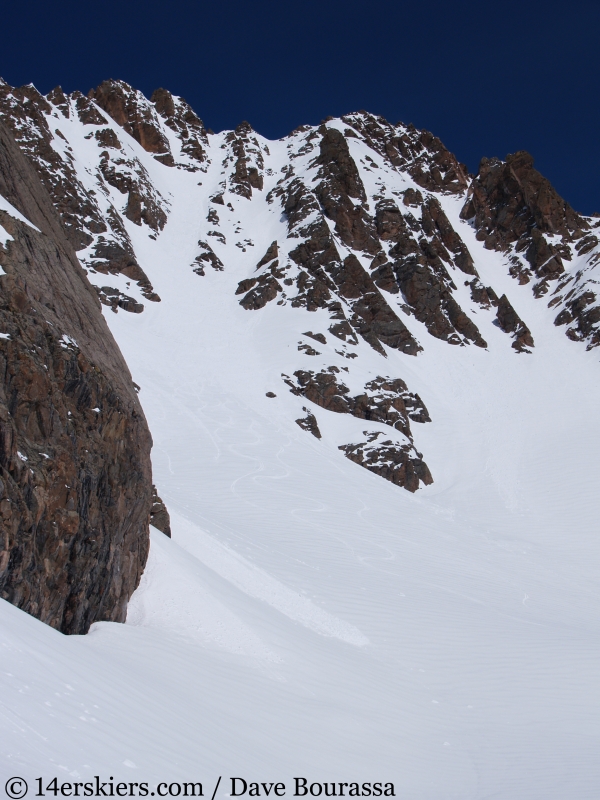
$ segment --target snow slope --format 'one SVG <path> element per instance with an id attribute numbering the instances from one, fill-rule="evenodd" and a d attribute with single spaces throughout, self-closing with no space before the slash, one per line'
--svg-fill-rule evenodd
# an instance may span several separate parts
<path id="1" fill-rule="evenodd" d="M 138 314 L 105 314 L 132 372 L 152 431 L 155 482 L 171 513 L 173 540 L 153 530 L 150 559 L 124 625 L 99 623 L 84 637 L 65 637 L 5 603 L 0 603 L 3 683 L 0 761 L 4 774 L 84 781 L 95 775 L 130 781 L 202 780 L 207 795 L 222 774 L 219 798 L 230 792 L 226 777 L 285 782 L 290 793 L 294 775 L 314 781 L 392 781 L 398 797 L 414 800 L 540 800 L 599 797 L 600 761 L 598 494 L 600 438 L 597 410 L 600 376 L 596 354 L 566 338 L 531 291 L 509 277 L 500 253 L 484 250 L 469 225 L 459 221 L 460 197 L 438 198 L 472 253 L 483 282 L 510 293 L 512 304 L 535 336 L 533 353 L 517 354 L 489 311 L 476 308 L 458 285 L 489 348 L 453 347 L 429 334 L 413 316 L 402 319 L 425 349 L 416 358 L 386 347 L 385 357 L 361 340 L 344 381 L 355 392 L 376 375 L 400 377 L 425 401 L 433 422 L 413 427 L 416 446 L 424 453 L 435 482 L 412 495 L 344 458 L 338 448 L 369 427 L 393 435 L 386 426 L 313 407 L 323 437 L 319 441 L 296 425 L 308 400 L 292 395 L 280 376 L 301 369 L 351 364 L 329 341 L 315 357 L 296 349 L 306 330 L 327 332 L 328 313 L 272 303 L 255 312 L 243 309 L 234 293 L 273 240 L 287 236 L 281 210 L 264 199 L 278 179 L 288 143 L 268 142 L 272 174 L 251 201 L 228 194 L 233 210 L 217 206 L 226 243 L 212 242 L 226 269 L 199 276 L 192 269 L 212 193 L 223 177 L 215 156 L 203 176 L 162 166 L 136 144 L 136 155 L 169 205 L 168 223 L 155 239 L 145 227 L 124 221 L 139 261 L 162 300 Z M 210 139 L 215 153 L 221 145 L 220 134 Z"/>

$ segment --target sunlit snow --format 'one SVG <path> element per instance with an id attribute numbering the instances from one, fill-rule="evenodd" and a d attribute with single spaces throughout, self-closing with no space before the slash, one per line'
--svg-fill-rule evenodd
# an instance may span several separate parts
<path id="1" fill-rule="evenodd" d="M 215 156 L 206 174 L 168 169 L 128 139 L 156 187 L 171 203 L 167 225 L 155 241 L 144 227 L 126 224 L 139 260 L 163 302 L 146 302 L 143 314 L 105 314 L 130 367 L 152 433 L 154 481 L 171 514 L 173 539 L 153 530 L 149 563 L 129 607 L 127 624 L 97 623 L 87 636 L 63 636 L 4 602 L 0 603 L 3 683 L 0 761 L 4 774 L 84 780 L 96 774 L 137 781 L 202 780 L 211 789 L 223 774 L 219 797 L 229 793 L 228 776 L 291 783 L 295 775 L 318 781 L 393 781 L 399 798 L 415 800 L 577 800 L 597 798 L 600 784 L 599 590 L 600 370 L 597 353 L 567 339 L 542 302 L 508 276 L 500 254 L 484 250 L 469 226 L 458 219 L 461 198 L 438 198 L 470 248 L 483 281 L 509 293 L 514 307 L 531 328 L 536 346 L 532 355 L 518 355 L 486 311 L 475 318 L 489 349 L 452 347 L 430 336 L 414 317 L 402 318 L 425 349 L 415 358 L 387 349 L 387 360 L 361 341 L 345 382 L 352 390 L 378 374 L 402 378 L 426 403 L 433 422 L 412 427 L 416 443 L 433 474 L 434 484 L 412 495 L 345 459 L 337 447 L 360 436 L 366 421 L 313 408 L 323 437 L 319 441 L 294 424 L 307 400 L 292 395 L 280 376 L 300 368 L 350 364 L 329 340 L 312 359 L 296 349 L 305 331 L 327 332 L 328 314 L 270 304 L 256 313 L 242 309 L 234 292 L 276 238 L 283 245 L 287 231 L 279 207 L 264 200 L 286 160 L 286 141 L 270 142 L 264 191 L 217 208 L 226 242 L 210 241 L 226 270 L 199 276 L 190 267 L 205 231 L 208 200 L 222 180 L 220 156 Z M 67 131 L 69 120 L 57 120 L 78 154 L 91 144 Z M 376 171 L 362 174 L 369 194 L 376 190 Z M 350 139 L 357 164 L 366 145 Z M 468 290 L 459 285 L 457 299 L 469 308 Z M 223 136 L 210 137 L 216 154 Z"/>

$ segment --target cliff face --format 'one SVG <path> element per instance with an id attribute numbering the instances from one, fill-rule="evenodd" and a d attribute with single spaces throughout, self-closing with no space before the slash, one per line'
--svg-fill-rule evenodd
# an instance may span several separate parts
<path id="1" fill-rule="evenodd" d="M 152 498 L 150 454 L 151 438 L 128 369 L 102 315 L 99 302 L 80 265 L 46 189 L 6 128 L 0 124 L 0 194 L 5 200 L 0 207 L 0 596 L 60 631 L 71 634 L 85 633 L 95 620 L 125 621 L 127 601 L 139 582 L 148 552 L 148 527 Z"/>

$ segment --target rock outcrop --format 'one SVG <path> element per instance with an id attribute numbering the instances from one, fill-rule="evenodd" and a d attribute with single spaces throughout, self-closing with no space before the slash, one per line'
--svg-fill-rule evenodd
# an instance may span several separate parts
<path id="1" fill-rule="evenodd" d="M 182 98 L 175 97 L 167 90 L 160 88 L 153 92 L 151 100 L 157 112 L 164 120 L 167 126 L 176 133 L 181 141 L 181 152 L 189 157 L 186 162 L 176 162 L 177 165 L 191 172 L 201 170 L 207 158 L 206 153 L 208 142 L 207 132 L 202 121 Z"/>
<path id="2" fill-rule="evenodd" d="M 522 283 L 527 283 L 533 278 L 541 279 L 536 288 L 537 294 L 546 293 L 548 280 L 557 279 L 564 271 L 563 260 L 571 261 L 571 254 L 564 240 L 571 240 L 588 227 L 588 223 L 562 199 L 547 180 L 533 166 L 533 159 L 529 153 L 521 151 L 507 156 L 504 162 L 499 159 L 482 159 L 478 173 L 470 188 L 460 217 L 473 222 L 478 238 L 488 248 L 512 253 L 512 274 Z M 557 244 L 547 239 L 558 235 L 562 240 Z"/>
<path id="3" fill-rule="evenodd" d="M 418 490 L 421 482 L 425 485 L 429 485 L 434 482 L 431 474 L 421 455 L 409 444 L 399 445 L 391 440 L 379 441 L 383 433 L 364 431 L 366 442 L 344 445 L 339 447 L 345 454 L 347 458 L 383 478 L 414 493 Z"/>
<path id="4" fill-rule="evenodd" d="M 289 239 L 301 241 L 289 250 L 289 258 L 300 270 L 292 275 L 289 266 L 284 267 L 291 286 L 295 284 L 299 292 L 291 298 L 291 304 L 312 310 L 329 307 L 333 318 L 348 326 L 383 355 L 386 346 L 415 356 L 422 348 L 395 310 L 399 307 L 425 324 L 429 333 L 452 344 L 487 346 L 477 326 L 454 297 L 456 286 L 450 270 L 477 277 L 473 257 L 436 198 L 411 187 L 403 191 L 402 208 L 386 191 L 369 198 L 349 142 L 360 138 L 380 156 L 379 163 L 369 155 L 359 159 L 365 170 L 391 169 L 408 173 L 424 187 L 450 194 L 464 193 L 468 183 L 465 171 L 434 136 L 401 126 L 391 126 L 384 120 L 362 113 L 342 118 L 353 127 L 343 133 L 336 127 L 323 124 L 317 130 L 299 131 L 301 145 L 295 151 L 290 143 L 290 159 L 315 155 L 300 175 L 292 165 L 266 199 L 272 203 L 278 197 L 288 223 Z M 392 303 L 388 295 L 397 295 Z"/>
<path id="5" fill-rule="evenodd" d="M 428 131 L 418 129 L 411 125 L 398 124 L 392 125 L 382 117 L 362 111 L 357 113 L 343 116 L 342 121 L 350 126 L 350 130 L 365 140 L 370 147 L 396 169 L 406 171 L 416 183 L 424 189 L 431 191 L 440 191 L 450 194 L 462 194 L 468 186 L 468 170 L 448 151 L 440 140 Z"/>
<path id="6" fill-rule="evenodd" d="M 316 418 L 306 407 L 303 407 L 303 411 L 307 412 L 305 417 L 297 419 L 296 422 L 302 429 L 311 433 L 315 438 L 320 439 L 322 438 Z"/>
<path id="7" fill-rule="evenodd" d="M 309 309 L 330 308 L 333 321 L 347 323 L 382 354 L 387 347 L 414 355 L 422 348 L 405 324 L 401 312 L 414 315 L 430 334 L 451 344 L 487 346 L 474 317 L 457 294 L 456 270 L 478 279 L 473 257 L 462 238 L 460 228 L 444 212 L 444 198 L 463 201 L 462 219 L 473 225 L 483 246 L 505 253 L 510 273 L 522 284 L 531 282 L 535 297 L 550 295 L 547 302 L 568 337 L 594 347 L 600 342 L 595 282 L 587 273 L 600 259 L 595 221 L 576 213 L 533 166 L 533 158 L 526 152 L 483 160 L 474 179 L 434 134 L 361 111 L 334 120 L 328 119 L 315 128 L 303 125 L 287 137 L 288 162 L 267 196 L 269 204 L 278 200 L 288 223 L 288 243 L 283 243 L 278 264 L 270 264 L 241 306 L 255 311 L 272 301 Z M 84 96 L 78 92 L 67 95 L 58 87 L 44 97 L 31 85 L 14 89 L 0 80 L 0 115 L 34 165 L 61 216 L 65 229 L 105 304 L 139 314 L 146 301 L 160 301 L 135 253 L 128 221 L 145 230 L 152 239 L 161 233 L 170 212 L 170 202 L 148 174 L 148 161 L 132 151 L 133 142 L 163 166 L 206 175 L 217 152 L 221 167 L 216 186 L 210 188 L 211 202 L 223 206 L 225 196 L 252 200 L 270 174 L 268 146 L 246 121 L 220 137 L 216 154 L 202 121 L 184 100 L 160 87 L 149 99 L 123 81 L 107 80 Z M 82 175 L 65 125 L 57 125 L 57 119 L 82 126 L 96 148 Z M 207 264 L 221 270 L 223 255 L 208 246 L 196 258 L 192 268 L 202 276 Z M 203 233 L 225 245 L 215 208 L 206 219 L 216 227 Z M 139 295 L 106 278 L 121 274 L 137 285 Z M 402 191 L 386 186 L 386 174 L 403 175 Z M 364 187 L 367 174 L 378 175 L 376 193 Z M 244 253 L 248 241 L 235 243 Z M 565 264 L 582 265 L 567 271 Z M 90 175 L 98 186 L 90 189 Z"/>
<path id="8" fill-rule="evenodd" d="M 125 152 L 119 136 L 107 125 L 110 117 L 105 117 L 91 100 L 77 92 L 66 97 L 58 86 L 44 98 L 32 85 L 14 89 L 0 79 L 0 116 L 36 170 L 61 218 L 67 238 L 76 251 L 86 251 L 82 259 L 93 274 L 125 276 L 136 283 L 145 299 L 155 302 L 161 301 L 136 258 L 131 240 L 123 223 L 123 217 L 139 225 L 145 224 L 155 233 L 163 228 L 167 217 L 165 200 L 153 188 L 146 171 L 138 159 L 132 158 Z M 72 147 L 56 125 L 56 117 L 71 118 L 76 115 L 84 126 L 94 126 L 85 139 L 93 139 L 98 149 L 96 172 L 99 192 L 86 187 L 76 172 Z M 121 82 L 105 82 L 99 95 L 116 115 L 116 98 L 121 96 L 121 104 L 134 119 L 131 97 L 139 95 Z M 114 187 L 126 200 L 121 214 L 115 203 L 107 202 L 110 193 L 107 187 Z M 134 129 L 128 121 L 126 132 L 140 136 L 142 122 Z M 141 304 L 135 302 L 126 309 L 138 311 Z M 116 309 L 125 305 L 112 305 Z M 109 93 L 107 84 L 113 87 Z"/>
<path id="9" fill-rule="evenodd" d="M 249 123 L 243 122 L 227 135 L 225 141 L 231 148 L 223 163 L 226 168 L 232 165 L 233 169 L 230 175 L 229 182 L 232 192 L 248 199 L 252 198 L 253 190 L 263 190 L 263 177 L 264 161 L 260 146 Z"/>
<path id="10" fill-rule="evenodd" d="M 0 246 L 0 297 L 0 511 L 3 529 L 0 544 L 0 596 L 64 633 L 82 634 L 97 620 L 125 621 L 127 602 L 139 581 L 148 553 L 148 523 L 152 504 L 151 439 L 128 368 L 104 321 L 96 294 L 86 278 L 54 207 L 36 172 L 4 126 L 0 125 L 0 194 L 16 210 L 0 212 L 0 224 L 6 233 L 4 245 Z"/>
<path id="11" fill-rule="evenodd" d="M 167 508 L 164 502 L 158 495 L 156 487 L 153 486 L 152 504 L 150 512 L 150 524 L 170 538 L 171 538 L 170 516 Z"/>
<path id="12" fill-rule="evenodd" d="M 379 441 L 382 432 L 374 430 L 363 432 L 367 439 L 365 443 L 343 445 L 339 447 L 349 459 L 388 480 L 413 492 L 418 490 L 421 480 L 426 486 L 434 481 L 421 453 L 415 448 L 410 425 L 410 421 L 422 423 L 431 421 L 428 411 L 418 394 L 410 393 L 404 381 L 378 376 L 365 385 L 364 392 L 356 396 L 351 396 L 348 387 L 337 377 L 341 372 L 335 365 L 319 372 L 299 370 L 294 373 L 294 380 L 284 374 L 284 380 L 293 394 L 301 396 L 325 410 L 352 415 L 361 419 L 386 425 L 400 433 L 401 437 Z M 308 416 L 295 421 L 299 426 L 321 439 L 321 435 L 315 416 L 305 407 Z"/>
<path id="13" fill-rule="evenodd" d="M 499 159 L 482 159 L 478 174 L 472 183 L 461 216 L 468 221 L 472 219 L 477 232 L 477 237 L 489 249 L 506 249 L 511 243 L 517 243 L 517 252 L 525 252 L 526 259 L 536 276 L 542 278 L 554 277 L 564 271 L 562 258 L 569 260 L 570 255 L 566 249 L 553 247 L 543 239 L 543 233 L 578 239 L 589 226 L 586 220 L 574 211 L 558 194 L 547 179 L 534 168 L 532 156 L 524 150 L 508 156 L 504 162 Z"/>
<path id="14" fill-rule="evenodd" d="M 527 348 L 533 347 L 534 343 L 533 338 L 529 329 L 520 318 L 509 301 L 506 295 L 502 295 L 497 302 L 497 321 L 498 325 L 504 332 L 512 335 L 514 339 L 512 346 L 517 352 L 531 352 Z"/>
<path id="15" fill-rule="evenodd" d="M 552 292 L 548 307 L 560 309 L 554 321 L 557 326 L 568 324 L 566 335 L 574 341 L 586 341 L 588 350 L 600 344 L 600 307 L 594 287 L 597 282 L 589 277 L 589 270 L 599 262 L 598 237 L 591 229 L 599 227 L 598 221 L 580 215 L 557 193 L 548 180 L 535 169 L 532 156 L 523 150 L 506 157 L 505 161 L 482 158 L 478 173 L 470 187 L 461 214 L 462 218 L 471 222 L 485 248 L 505 253 L 510 265 L 509 272 L 521 285 L 534 281 L 532 288 L 535 297 L 540 298 Z M 574 261 L 579 262 L 580 267 L 568 274 L 564 265 Z"/>
<path id="16" fill-rule="evenodd" d="M 123 81 L 107 80 L 100 84 L 96 89 L 90 90 L 88 96 L 143 147 L 148 152 L 152 154 L 165 165 L 172 166 L 174 161 L 168 140 L 157 123 L 156 116 L 157 112 L 141 93 L 135 90 Z M 159 95 L 158 100 L 164 112 L 167 105 L 164 98 Z"/>

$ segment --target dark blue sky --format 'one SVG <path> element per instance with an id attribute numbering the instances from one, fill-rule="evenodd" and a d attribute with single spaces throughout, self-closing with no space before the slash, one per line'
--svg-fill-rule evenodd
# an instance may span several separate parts
<path id="1" fill-rule="evenodd" d="M 586 213 L 600 211 L 600 77 L 599 62 L 600 2 L 583 0 L 566 2 L 458 0 L 454 2 L 322 0 L 291 2 L 270 0 L 203 2 L 116 0 L 31 2 L 3 6 L 0 75 L 12 85 L 33 82 L 44 94 L 57 84 L 86 92 L 105 78 L 122 78 L 148 95 L 160 85 L 186 98 L 209 127 L 219 131 L 247 119 L 261 134 L 275 139 L 303 123 L 318 123 L 322 118 L 364 108 L 394 121 L 402 120 L 433 131 L 474 172 L 481 156 L 501 156 L 519 149 L 530 150 L 538 167 L 575 208 Z"/>

